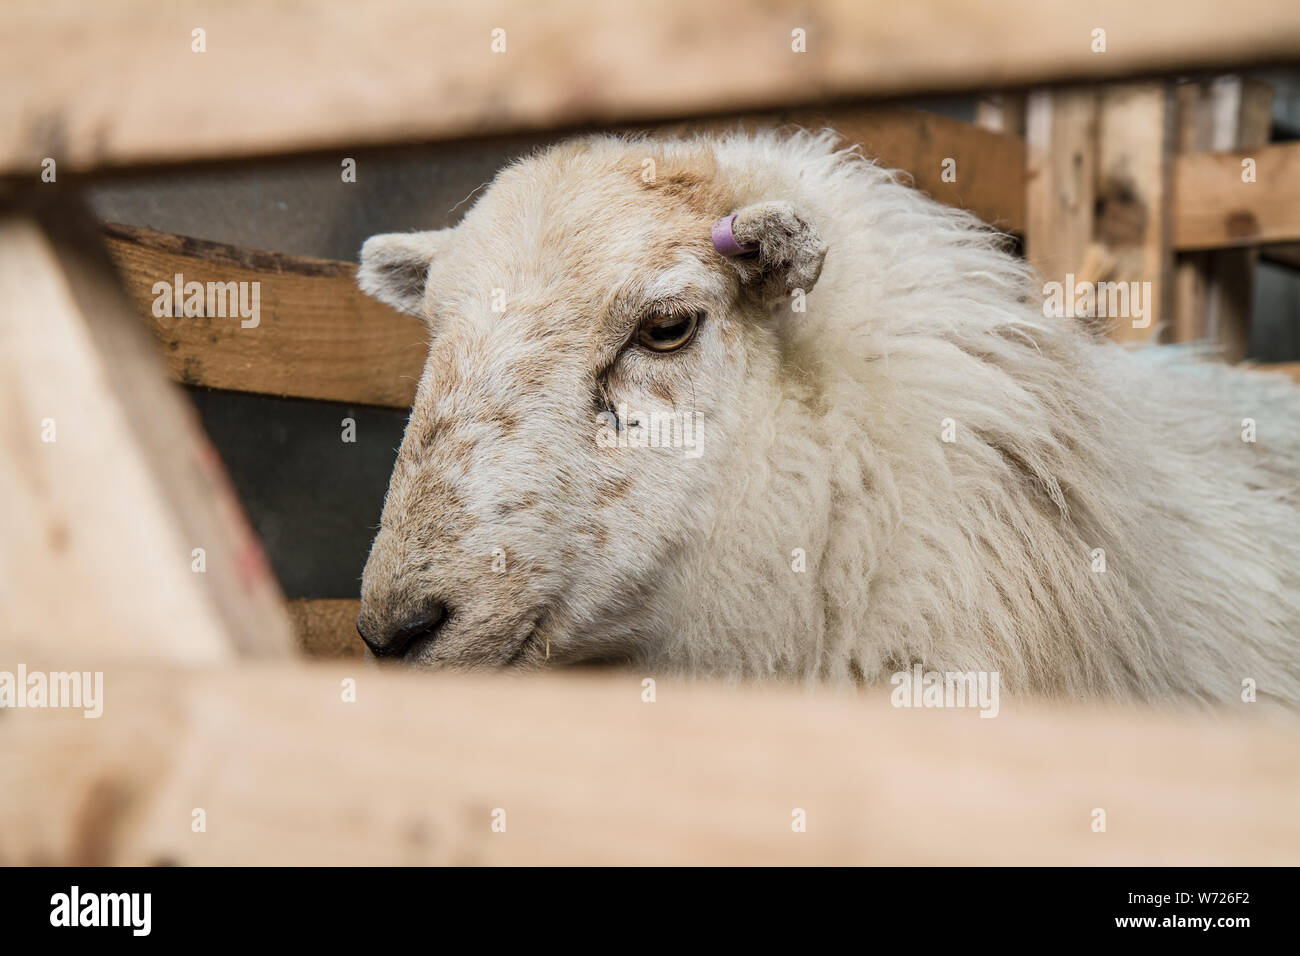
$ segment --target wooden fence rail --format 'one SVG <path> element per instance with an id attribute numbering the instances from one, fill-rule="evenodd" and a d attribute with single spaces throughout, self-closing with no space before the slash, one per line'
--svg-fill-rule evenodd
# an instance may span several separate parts
<path id="1" fill-rule="evenodd" d="M 296 397 L 401 407 L 411 405 L 427 349 L 427 334 L 421 321 L 394 311 L 363 294 L 356 286 L 354 264 L 244 249 L 128 226 L 110 225 L 105 228 L 107 245 L 129 297 L 148 321 L 173 378 L 185 384 Z M 258 283 L 260 312 L 256 326 L 245 328 L 239 315 L 174 317 L 176 275 L 197 283 Z M 156 308 L 161 293 L 154 288 L 160 282 L 172 289 L 165 308 Z"/>
<path id="2" fill-rule="evenodd" d="M 5 4 L 0 11 L 0 173 L 32 174 L 48 156 L 70 170 L 434 140 L 503 132 L 729 113 L 856 97 L 884 97 L 1219 69 L 1300 57 L 1300 8 L 1291 0 L 1171 0 L 1070 2 L 933 0 L 913 5 L 873 0 L 813 0 L 795 7 L 730 0 L 646 4 L 636 0 L 462 3 L 373 0 L 360 18 L 329 2 L 107 0 L 94 4 Z"/>
<path id="3" fill-rule="evenodd" d="M 645 864 L 1295 864 L 1299 862 L 1300 728 L 1246 717 L 1040 707 L 1003 700 L 999 717 L 983 720 L 974 711 L 893 709 L 884 695 L 867 698 L 812 696 L 791 687 L 733 690 L 636 673 L 520 679 L 384 672 L 358 661 L 327 665 L 252 665 L 200 670 L 109 668 L 104 674 L 102 717 L 85 720 L 80 711 L 18 710 L 0 715 L 0 858 L 7 863 L 152 864 L 640 863 Z M 652 703 L 644 680 L 658 677 Z"/>

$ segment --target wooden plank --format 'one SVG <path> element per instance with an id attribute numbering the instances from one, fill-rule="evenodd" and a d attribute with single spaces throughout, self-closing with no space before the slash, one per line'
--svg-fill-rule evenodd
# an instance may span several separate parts
<path id="1" fill-rule="evenodd" d="M 1081 275 L 1085 261 L 1090 260 L 1096 192 L 1097 132 L 1097 93 L 1090 89 L 1033 90 L 1027 97 L 1026 120 L 1027 164 L 1025 214 L 1025 255 L 1045 281 L 1067 283 L 1067 276 L 1094 282 L 1096 277 Z"/>
<path id="2" fill-rule="evenodd" d="M 331 864 L 1291 864 L 1299 856 L 1300 728 L 1239 715 L 1177 714 L 1004 704 L 994 720 L 969 711 L 893 709 L 886 696 L 810 695 L 797 688 L 732 689 L 634 672 L 516 678 L 412 673 L 350 663 L 241 666 L 221 672 L 116 668 L 105 672 L 103 717 L 85 721 L 80 712 L 16 710 L 0 719 L 0 850 L 6 863 L 242 865 Z M 654 703 L 644 702 L 644 679 L 655 678 Z M 1092 830 L 1097 808 L 1105 811 L 1105 832 Z M 195 808 L 204 811 L 204 832 L 192 830 Z M 793 830 L 796 810 L 805 811 L 806 832 Z M 354 681 L 355 703 L 343 700 L 344 681 Z"/>
<path id="3" fill-rule="evenodd" d="M 1179 156 L 1174 168 L 1174 242 L 1179 250 L 1213 249 L 1255 246 L 1268 243 L 1300 243 L 1300 142 L 1287 142 L 1251 149 Z M 1256 182 L 1243 182 L 1243 163 L 1247 159 L 1254 159 Z"/>
<path id="4" fill-rule="evenodd" d="M 358 634 L 355 623 L 360 610 L 360 601 L 356 599 L 297 599 L 289 602 L 288 607 L 293 622 L 299 648 L 305 656 L 316 658 L 360 658 L 364 656 L 364 646 Z"/>
<path id="5" fill-rule="evenodd" d="M 649 6 L 637 0 L 535 4 L 512 0 L 440 5 L 435 14 L 416 0 L 371 0 L 364 17 L 345 15 L 327 0 L 233 0 L 217 5 L 197 0 L 106 0 L 92 5 L 7 4 L 0 7 L 0 172 L 36 175 L 43 157 L 55 157 L 63 170 L 424 141 L 588 123 L 609 124 L 788 106 L 852 97 L 880 97 L 1210 70 L 1294 60 L 1300 43 L 1300 8 L 1290 0 L 1225 0 L 1189 5 L 1181 0 L 1098 0 L 1086 5 L 1007 0 L 991 5 L 945 0 L 902 5 L 881 0 L 813 0 L 797 8 L 727 0 L 707 4 L 678 0 Z M 205 29 L 205 52 L 193 52 L 192 30 Z M 496 29 L 504 31 L 505 52 L 491 52 Z M 1105 53 L 1097 50 L 1093 30 L 1106 29 Z M 804 52 L 796 52 L 795 30 L 805 31 Z"/>
<path id="6" fill-rule="evenodd" d="M 1155 342 L 1162 324 L 1170 321 L 1173 299 L 1173 253 L 1170 237 L 1170 194 L 1175 110 L 1172 88 L 1163 81 L 1107 87 L 1100 94 L 1098 118 L 1097 215 L 1094 230 L 1096 240 L 1114 257 L 1114 268 L 1105 281 L 1124 283 L 1141 291 L 1143 309 L 1105 320 L 1113 338 L 1122 342 Z"/>
<path id="7" fill-rule="evenodd" d="M 355 268 L 352 264 L 249 250 L 127 226 L 106 225 L 107 247 L 117 266 L 126 291 L 140 313 L 147 317 L 173 377 L 181 383 L 277 395 L 399 407 L 410 406 L 427 352 L 427 333 L 421 321 L 398 313 L 362 294 L 355 284 Z M 155 282 L 174 286 L 177 273 L 187 282 L 258 283 L 261 312 L 255 327 L 245 328 L 239 315 L 223 318 L 157 316 Z"/>
<path id="8" fill-rule="evenodd" d="M 0 646 L 15 653 L 51 644 L 77 653 L 193 662 L 226 660 L 236 652 L 273 657 L 291 653 L 290 631 L 276 584 L 215 455 L 184 398 L 169 385 L 148 338 L 122 297 L 97 237 L 78 207 L 58 201 L 34 215 L 10 210 L 0 221 L 0 407 L 6 452 L 0 459 L 0 506 L 5 533 L 0 548 Z"/>

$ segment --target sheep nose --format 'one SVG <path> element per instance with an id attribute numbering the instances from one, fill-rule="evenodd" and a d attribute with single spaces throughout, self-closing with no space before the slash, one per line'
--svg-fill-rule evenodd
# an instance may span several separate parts
<path id="1" fill-rule="evenodd" d="M 414 642 L 422 638 L 435 636 L 448 616 L 446 605 L 436 601 L 430 601 L 414 614 L 404 619 L 389 623 L 383 623 L 368 618 L 364 613 L 358 616 L 356 626 L 361 639 L 376 657 L 401 657 Z"/>

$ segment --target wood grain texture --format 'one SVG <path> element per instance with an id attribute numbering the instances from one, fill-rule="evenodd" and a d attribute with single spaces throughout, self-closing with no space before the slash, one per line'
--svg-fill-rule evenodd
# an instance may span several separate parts
<path id="1" fill-rule="evenodd" d="M 1068 275 L 1078 275 L 1089 255 L 1096 199 L 1097 127 L 1098 94 L 1094 89 L 1033 90 L 1026 99 L 1026 124 L 1027 168 L 1025 210 L 1025 256 L 1045 280 L 1065 283 Z"/>
<path id="2" fill-rule="evenodd" d="M 1173 254 L 1170 231 L 1171 209 L 1171 186 L 1176 110 L 1172 86 L 1162 81 L 1112 86 L 1102 90 L 1098 109 L 1097 214 L 1093 235 L 1114 261 L 1106 281 L 1130 284 L 1130 288 L 1142 289 L 1143 315 L 1127 314 L 1107 319 L 1111 336 L 1121 342 L 1155 342 L 1163 324 L 1171 320 L 1173 297 Z"/>
<path id="3" fill-rule="evenodd" d="M 220 671 L 107 669 L 102 717 L 94 721 L 66 711 L 15 711 L 0 718 L 0 850 L 6 863 L 365 864 L 1294 864 L 1300 857 L 1298 727 L 1244 714 L 1217 716 L 1010 705 L 991 721 L 968 711 L 893 709 L 886 697 L 814 696 L 795 688 L 728 689 L 633 672 L 522 678 L 394 672 L 359 663 L 241 666 Z M 654 703 L 643 702 L 643 678 L 657 677 Z M 206 813 L 206 833 L 190 829 L 195 807 Z M 806 812 L 806 833 L 791 830 L 794 810 Z M 492 832 L 493 811 L 505 811 L 506 832 Z M 1097 808 L 1106 811 L 1106 832 L 1091 829 Z M 346 680 L 355 681 L 355 703 L 342 700 Z"/>
<path id="4" fill-rule="evenodd" d="M 1174 190 L 1174 242 L 1180 250 L 1210 249 L 1255 246 L 1268 243 L 1292 243 L 1300 241 L 1300 143 L 1291 142 L 1225 152 L 1182 155 L 1175 165 Z M 1256 182 L 1243 182 L 1243 159 L 1252 158 L 1256 161 Z"/>
<path id="5" fill-rule="evenodd" d="M 1294 60 L 1300 47 L 1300 8 L 1290 0 L 1217 0 L 1189 5 L 1181 0 L 1096 0 L 1090 4 L 1012 0 L 989 4 L 950 0 L 900 4 L 876 0 L 812 0 L 797 7 L 732 0 L 670 3 L 494 0 L 473 3 L 372 0 L 363 12 L 325 0 L 227 0 L 105 0 L 99 3 L 5 4 L 0 9 L 0 172 L 36 175 L 43 156 L 54 157 L 67 172 L 142 163 L 237 157 L 423 141 L 582 124 L 610 124 L 790 106 L 850 97 L 881 97 L 1219 69 Z M 206 29 L 206 53 L 192 52 L 191 30 Z M 1092 30 L 1107 29 L 1107 52 L 1093 52 Z M 492 30 L 505 30 L 506 52 L 492 53 Z M 806 53 L 793 52 L 792 31 L 806 30 Z"/>
<path id="6" fill-rule="evenodd" d="M 185 399 L 168 383 L 146 335 L 122 296 L 98 239 L 79 206 L 58 202 L 33 214 L 10 212 L 0 223 L 0 360 L 5 366 L 0 393 L 5 451 L 0 457 L 0 524 L 6 529 L 0 547 L 0 649 L 6 656 L 50 644 L 75 654 L 212 663 L 243 654 L 272 657 L 291 654 L 290 632 L 277 585 L 217 458 Z M 202 549 L 202 570 L 196 571 L 195 549 Z"/>
<path id="7" fill-rule="evenodd" d="M 427 352 L 426 329 L 421 321 L 398 313 L 362 294 L 355 284 L 355 267 L 347 263 L 261 252 L 121 225 L 105 226 L 107 244 L 128 295 L 148 321 L 174 379 L 186 384 L 276 395 L 398 407 L 410 406 Z M 261 316 L 256 328 L 244 328 L 239 318 L 155 316 L 155 282 L 173 284 L 176 273 L 187 281 L 260 283 Z"/>

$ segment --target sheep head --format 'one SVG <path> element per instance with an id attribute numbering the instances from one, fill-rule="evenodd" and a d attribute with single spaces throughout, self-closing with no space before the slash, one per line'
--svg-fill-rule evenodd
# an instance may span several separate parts
<path id="1" fill-rule="evenodd" d="M 737 475 L 727 475 L 776 399 L 782 323 L 789 320 L 788 296 L 811 292 L 827 248 L 813 226 L 790 202 L 730 182 L 709 142 L 659 143 L 597 138 L 566 143 L 504 170 L 457 227 L 431 232 L 374 236 L 363 247 L 358 282 L 369 295 L 426 321 L 431 345 L 364 574 L 358 631 L 374 653 L 425 666 L 512 666 L 646 658 L 665 637 L 690 590 L 689 567 L 719 531 L 720 509 Z M 722 256 L 711 239 L 711 224 L 734 211 L 734 239 L 757 248 L 748 255 Z"/>

